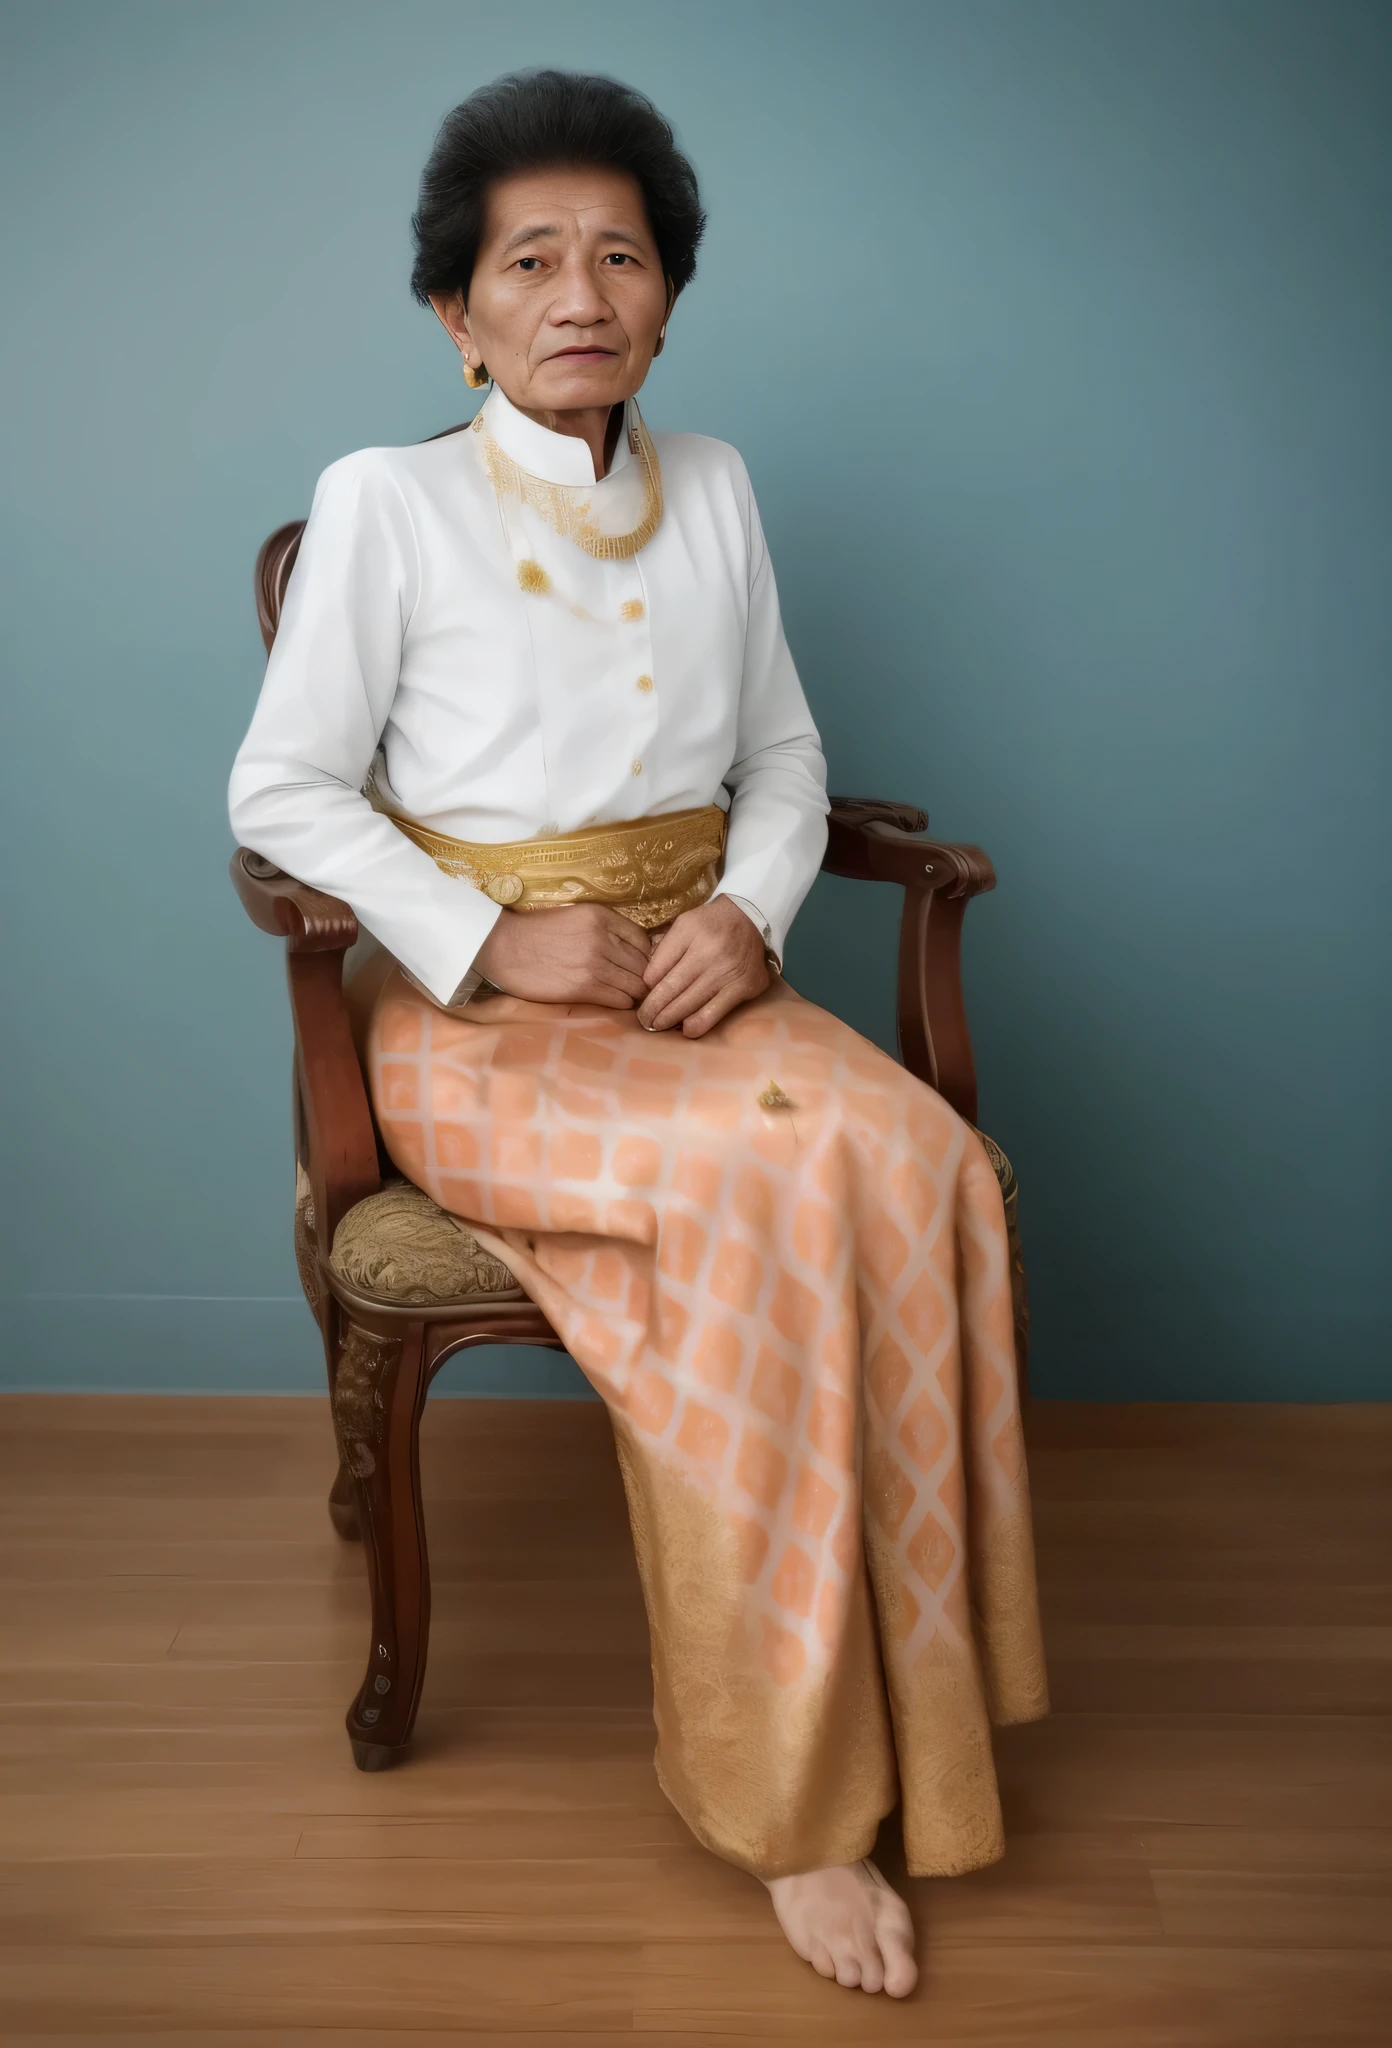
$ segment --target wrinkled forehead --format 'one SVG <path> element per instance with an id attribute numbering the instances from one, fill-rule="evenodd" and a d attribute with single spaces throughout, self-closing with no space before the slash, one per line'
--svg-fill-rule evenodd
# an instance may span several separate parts
<path id="1" fill-rule="evenodd" d="M 640 186 L 632 174 L 607 166 L 557 166 L 509 174 L 491 181 L 486 194 L 481 252 L 495 255 L 517 249 L 531 240 L 552 247 L 570 242 L 605 238 L 652 250 L 653 239 Z"/>

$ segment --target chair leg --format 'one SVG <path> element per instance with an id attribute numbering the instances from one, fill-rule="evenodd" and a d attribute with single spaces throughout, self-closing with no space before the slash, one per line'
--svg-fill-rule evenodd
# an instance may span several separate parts
<path id="1" fill-rule="evenodd" d="M 343 1350 L 347 1323 L 336 1304 L 329 1297 L 324 1304 L 321 1328 L 324 1344 L 331 1410 L 340 1444 L 338 1468 L 328 1496 L 328 1514 L 336 1534 L 344 1541 L 361 1541 L 362 1526 L 358 1508 L 357 1487 L 352 1468 L 344 1451 L 342 1434 L 337 1429 L 335 1398 L 340 1356 Z"/>
<path id="2" fill-rule="evenodd" d="M 318 1325 L 324 1346 L 331 1405 L 337 1368 L 339 1314 L 320 1277 L 310 1181 L 304 1165 L 303 1107 L 296 1075 L 293 1097 L 297 1152 L 297 1180 L 294 1222 L 294 1249 L 303 1292 Z M 339 1468 L 328 1499 L 329 1518 L 337 1534 L 345 1540 L 359 1540 L 361 1535 L 351 1473 L 340 1456 Z"/>
<path id="3" fill-rule="evenodd" d="M 335 1376 L 334 1415 L 342 1466 L 352 1477 L 367 1559 L 372 1607 L 372 1640 L 367 1672 L 346 1718 L 354 1759 L 361 1770 L 380 1770 L 398 1761 L 405 1752 L 414 1721 L 425 1670 L 429 1617 L 429 1578 L 420 1484 L 419 1423 L 428 1385 L 425 1326 L 412 1322 L 401 1337 L 381 1337 L 348 1322 Z"/>
<path id="4" fill-rule="evenodd" d="M 348 1541 L 361 1540 L 362 1533 L 356 1502 L 356 1489 L 352 1474 L 340 1456 L 339 1467 L 328 1498 L 328 1509 L 331 1523 L 339 1537 Z"/>

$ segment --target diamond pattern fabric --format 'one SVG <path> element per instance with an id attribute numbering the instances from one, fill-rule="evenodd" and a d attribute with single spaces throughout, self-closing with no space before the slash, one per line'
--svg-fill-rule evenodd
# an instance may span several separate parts
<path id="1" fill-rule="evenodd" d="M 780 981 L 701 1040 L 644 1034 L 633 1013 L 487 997 L 447 1013 L 395 971 L 378 994 L 369 1035 L 369 1077 L 382 1135 L 398 1168 L 474 1231 L 540 1305 L 608 1406 L 615 1425 L 652 1629 L 659 1776 L 696 1835 L 719 1853 L 764 1877 L 869 1854 L 879 1820 L 901 1796 L 910 1868 L 941 1875 L 990 1862 L 1002 1847 L 988 1723 L 1032 1719 L 1046 1709 L 1014 1350 L 1009 1254 L 1000 1187 L 978 1136 L 931 1089 Z"/>

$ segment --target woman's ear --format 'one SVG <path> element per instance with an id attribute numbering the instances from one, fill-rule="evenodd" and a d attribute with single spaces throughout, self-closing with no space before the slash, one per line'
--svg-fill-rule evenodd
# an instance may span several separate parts
<path id="1" fill-rule="evenodd" d="M 669 277 L 667 283 L 667 302 L 661 325 L 657 342 L 653 352 L 654 358 L 661 354 L 665 345 L 666 333 L 677 295 L 676 288 Z"/>
<path id="2" fill-rule="evenodd" d="M 462 293 L 455 292 L 450 294 L 430 294 L 430 304 L 435 314 L 457 348 L 463 352 L 472 348 L 472 337 L 469 327 Z"/>
<path id="3" fill-rule="evenodd" d="M 479 389 L 490 380 L 480 352 L 475 348 L 468 322 L 462 293 L 449 295 L 430 294 L 430 305 L 461 355 L 461 366 L 466 382 L 471 389 Z"/>

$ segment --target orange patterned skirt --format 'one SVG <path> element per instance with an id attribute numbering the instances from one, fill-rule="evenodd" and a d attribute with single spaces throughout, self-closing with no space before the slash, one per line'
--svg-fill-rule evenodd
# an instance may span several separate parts
<path id="1" fill-rule="evenodd" d="M 910 1872 L 946 1876 L 992 1862 L 1004 1848 L 989 1729 L 1047 1711 L 1013 1335 L 1007 1237 L 999 1186 L 977 1135 L 936 1093 L 781 981 L 700 1040 L 644 1033 L 633 1012 L 487 996 L 448 1013 L 392 970 L 372 1008 L 368 1062 L 376 1116 L 395 1164 L 508 1262 L 609 1407 L 623 1470 L 651 1630 L 659 1779 L 701 1842 L 762 1879 L 866 1856 L 881 1820 L 900 1799 Z"/>

